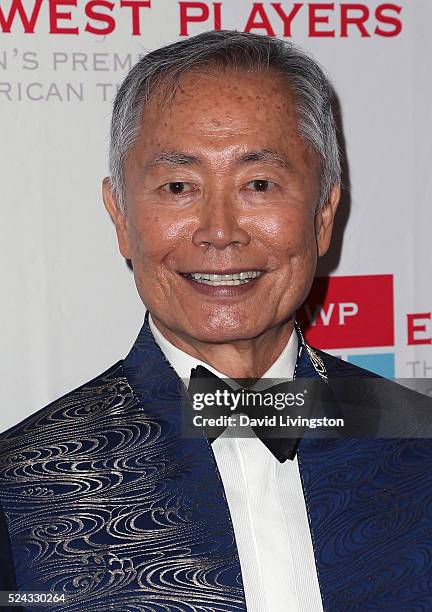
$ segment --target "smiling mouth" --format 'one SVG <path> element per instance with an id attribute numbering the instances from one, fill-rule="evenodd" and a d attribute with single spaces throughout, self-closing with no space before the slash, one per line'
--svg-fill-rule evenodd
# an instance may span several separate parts
<path id="1" fill-rule="evenodd" d="M 244 271 L 236 273 L 226 274 L 221 274 L 201 272 L 185 273 L 180 273 L 185 277 L 198 283 L 214 286 L 235 286 L 247 284 L 262 275 L 263 271 L 250 270 L 252 271 Z"/>

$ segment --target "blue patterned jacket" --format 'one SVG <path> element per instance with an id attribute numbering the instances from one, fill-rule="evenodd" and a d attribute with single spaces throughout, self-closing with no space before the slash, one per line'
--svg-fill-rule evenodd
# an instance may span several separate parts
<path id="1" fill-rule="evenodd" d="M 179 379 L 155 342 L 146 321 L 129 355 L 93 380 L 47 406 L 0 436 L 0 590 L 67 592 L 67 601 L 54 607 L 21 606 L 26 612 L 53 609 L 63 612 L 168 612 L 230 612 L 246 610 L 239 558 L 226 497 L 211 447 L 206 438 L 186 439 L 181 437 Z M 428 439 L 301 439 L 297 455 L 307 509 L 324 611 L 432 611 L 432 445 Z M 311 349 L 301 338 L 296 377 L 326 376 L 332 378 L 370 374 L 327 354 Z M 391 382 L 396 402 L 402 388 Z"/>

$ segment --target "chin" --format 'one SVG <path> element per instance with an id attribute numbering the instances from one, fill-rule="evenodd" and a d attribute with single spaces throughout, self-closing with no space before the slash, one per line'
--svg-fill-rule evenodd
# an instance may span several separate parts
<path id="1" fill-rule="evenodd" d="M 211 321 L 213 322 L 201 323 L 197 322 L 190 334 L 198 340 L 202 342 L 211 342 L 215 343 L 224 342 L 231 342 L 239 340 L 244 340 L 256 337 L 268 328 L 253 324 L 246 325 L 241 322 Z"/>

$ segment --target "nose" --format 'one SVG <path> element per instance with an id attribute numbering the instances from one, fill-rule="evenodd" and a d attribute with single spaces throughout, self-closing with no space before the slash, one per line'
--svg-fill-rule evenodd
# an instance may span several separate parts
<path id="1" fill-rule="evenodd" d="M 221 193 L 205 199 L 201 205 L 199 215 L 199 225 L 193 234 L 192 241 L 195 246 L 210 246 L 220 250 L 224 249 L 230 246 L 245 246 L 249 244 L 251 238 L 250 235 L 239 223 L 240 212 L 230 197 Z"/>

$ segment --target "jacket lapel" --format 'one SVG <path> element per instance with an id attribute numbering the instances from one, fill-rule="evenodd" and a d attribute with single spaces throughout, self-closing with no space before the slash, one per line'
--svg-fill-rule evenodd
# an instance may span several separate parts
<path id="1" fill-rule="evenodd" d="M 144 324 L 136 341 L 123 363 L 126 377 L 146 416 L 157 430 L 152 448 L 147 448 L 148 460 L 157 472 L 155 480 L 154 505 L 172 509 L 164 517 L 166 530 L 162 529 L 162 525 L 155 524 L 155 537 L 160 539 L 167 565 L 174 578 L 179 567 L 183 567 L 182 580 L 186 581 L 194 598 L 210 606 L 219 602 L 222 610 L 246 610 L 240 565 L 232 523 L 220 475 L 209 443 L 204 436 L 197 438 L 184 438 L 181 431 L 181 412 L 184 407 L 184 385 L 161 351 L 154 339 L 148 324 L 148 312 Z"/>

